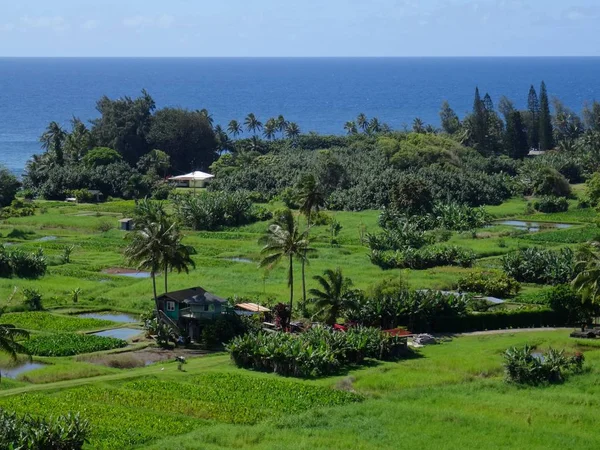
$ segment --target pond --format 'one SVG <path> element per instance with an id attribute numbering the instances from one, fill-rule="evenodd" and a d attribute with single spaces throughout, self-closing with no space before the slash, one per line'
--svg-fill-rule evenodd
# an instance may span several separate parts
<path id="1" fill-rule="evenodd" d="M 241 257 L 234 257 L 230 258 L 223 258 L 228 261 L 243 263 L 247 263 L 250 264 L 254 262 L 250 259 Z"/>
<path id="2" fill-rule="evenodd" d="M 23 363 L 19 363 L 14 366 L 4 368 L 0 368 L 0 373 L 2 377 L 11 379 L 15 379 L 21 374 L 25 373 L 44 367 L 45 365 L 41 363 L 29 362 L 25 362 Z"/>
<path id="3" fill-rule="evenodd" d="M 118 339 L 127 340 L 140 334 L 144 331 L 140 329 L 126 328 L 117 328 L 119 329 L 114 329 L 93 333 L 93 335 L 99 336 L 110 337 Z"/>
<path id="4" fill-rule="evenodd" d="M 492 223 L 492 227 L 493 226 L 501 225 L 514 227 L 521 230 L 525 230 L 531 232 L 537 232 L 543 229 L 556 229 L 556 230 L 572 228 L 575 225 L 571 224 L 562 223 L 540 222 L 533 222 L 517 220 L 507 220 L 505 221 L 497 221 Z"/>
<path id="5" fill-rule="evenodd" d="M 77 317 L 82 318 L 89 318 L 94 319 L 107 320 L 120 323 L 137 323 L 140 321 L 139 318 L 133 315 L 123 313 L 111 312 L 100 312 L 98 313 L 90 313 L 78 314 Z"/>
<path id="6" fill-rule="evenodd" d="M 47 236 L 40 238 L 35 241 L 41 242 L 44 242 L 53 241 L 57 239 L 57 237 L 55 236 Z"/>
<path id="7" fill-rule="evenodd" d="M 151 272 L 138 271 L 131 269 L 120 269 L 114 268 L 112 269 L 107 269 L 102 272 L 104 273 L 116 276 L 121 276 L 133 278 L 142 279 L 151 278 Z"/>

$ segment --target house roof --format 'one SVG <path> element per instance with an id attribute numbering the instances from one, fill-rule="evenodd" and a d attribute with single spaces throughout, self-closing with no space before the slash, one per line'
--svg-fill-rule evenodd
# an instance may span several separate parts
<path id="1" fill-rule="evenodd" d="M 214 178 L 214 175 L 213 175 L 199 171 L 196 171 L 183 175 L 168 178 L 170 179 L 168 180 L 181 181 L 200 181 L 209 179 Z"/>
<path id="2" fill-rule="evenodd" d="M 182 290 L 166 293 L 158 297 L 161 299 L 166 299 L 174 301 L 178 303 L 194 304 L 221 303 L 219 304 L 227 303 L 227 300 L 210 293 L 200 287 L 195 287 Z"/>
<path id="3" fill-rule="evenodd" d="M 246 311 L 255 312 L 270 312 L 270 309 L 267 308 L 259 305 L 255 303 L 240 303 L 235 305 L 236 310 L 237 309 L 241 309 Z"/>

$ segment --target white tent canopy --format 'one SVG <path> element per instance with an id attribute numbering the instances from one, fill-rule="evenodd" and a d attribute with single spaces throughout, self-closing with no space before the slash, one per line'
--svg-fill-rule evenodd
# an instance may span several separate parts
<path id="1" fill-rule="evenodd" d="M 169 180 L 178 181 L 204 181 L 215 177 L 213 175 L 199 171 L 195 171 L 184 175 L 182 175 L 169 178 Z"/>

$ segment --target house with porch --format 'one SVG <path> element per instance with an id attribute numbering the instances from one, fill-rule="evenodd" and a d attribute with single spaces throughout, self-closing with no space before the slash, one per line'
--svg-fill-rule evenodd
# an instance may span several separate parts
<path id="1" fill-rule="evenodd" d="M 200 287 L 195 287 L 182 290 L 166 293 L 158 297 L 158 304 L 159 314 L 174 324 L 188 337 L 193 341 L 198 341 L 200 339 L 203 326 L 229 311 L 228 303 L 226 299 L 217 296 Z"/>

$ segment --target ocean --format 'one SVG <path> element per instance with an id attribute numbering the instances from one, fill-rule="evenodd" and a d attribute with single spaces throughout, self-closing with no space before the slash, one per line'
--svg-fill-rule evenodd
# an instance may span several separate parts
<path id="1" fill-rule="evenodd" d="M 433 125 L 439 125 L 438 111 L 443 100 L 447 100 L 461 117 L 471 109 L 475 86 L 479 86 L 482 93 L 488 92 L 496 102 L 505 94 L 519 107 L 525 107 L 529 86 L 545 81 L 551 94 L 579 113 L 585 102 L 600 98 L 600 58 L 229 58 L 0 58 L 0 162 L 16 172 L 21 171 L 29 157 L 40 150 L 38 139 L 48 123 L 54 120 L 66 126 L 73 116 L 86 120 L 97 117 L 95 103 L 103 94 L 110 97 L 135 96 L 144 88 L 152 95 L 158 107 L 173 106 L 209 110 L 217 124 L 227 125 L 230 119 L 242 120 L 251 111 L 261 120 L 282 114 L 289 120 L 297 122 L 303 132 L 313 131 L 330 134 L 343 134 L 343 124 L 363 111 L 369 118 L 374 116 L 398 130 L 410 125 L 416 116 Z"/>

